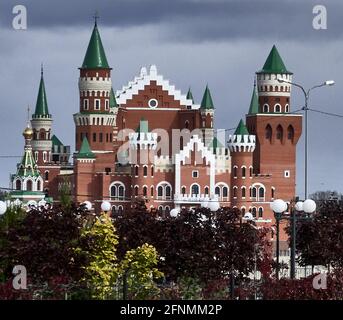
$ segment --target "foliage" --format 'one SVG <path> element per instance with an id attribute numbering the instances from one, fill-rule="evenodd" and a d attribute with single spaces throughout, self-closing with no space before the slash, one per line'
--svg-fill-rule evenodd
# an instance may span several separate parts
<path id="1" fill-rule="evenodd" d="M 101 216 L 96 218 L 93 224 L 87 226 L 82 230 L 79 245 L 74 251 L 83 264 L 82 268 L 84 272 L 81 282 L 85 283 L 91 292 L 91 297 L 94 299 L 107 299 L 113 291 L 114 285 L 118 275 L 116 252 L 116 247 L 118 243 L 118 239 L 113 225 L 110 219 L 106 214 L 102 214 Z"/>
<path id="2" fill-rule="evenodd" d="M 48 282 L 51 278 L 61 276 L 68 278 L 77 278 L 79 269 L 80 269 L 74 258 L 74 253 L 73 249 L 76 245 L 79 234 L 84 218 L 85 212 L 76 208 L 67 212 L 59 207 L 52 209 L 43 209 L 45 208 L 34 209 L 26 213 L 21 222 L 19 217 L 17 223 L 9 225 L 6 232 L 7 243 L 0 247 L 0 261 L 7 261 L 6 266 L 3 271 L 7 279 L 11 276 L 11 272 L 14 265 L 23 265 L 27 268 L 27 272 L 33 283 L 41 283 Z"/>
<path id="3" fill-rule="evenodd" d="M 200 280 L 199 279 L 185 276 L 184 277 L 180 277 L 178 280 L 178 285 L 180 293 L 180 299 L 187 300 L 198 300 L 202 299 L 202 284 Z"/>
<path id="4" fill-rule="evenodd" d="M 184 210 L 175 218 L 156 219 L 146 208 L 143 202 L 138 202 L 133 210 L 121 217 L 116 218 L 115 222 L 119 236 L 119 251 L 122 252 L 147 242 L 156 247 L 161 256 L 160 263 L 160 268 L 164 273 L 168 281 L 176 281 L 181 277 L 188 277 L 197 278 L 203 283 L 224 278 L 234 270 L 237 275 L 242 274 L 246 275 L 255 269 L 255 261 L 258 267 L 268 254 L 268 247 L 265 241 L 266 230 L 257 229 L 253 224 L 242 222 L 240 211 L 236 209 L 224 208 L 213 214 L 209 209 Z"/>
<path id="5" fill-rule="evenodd" d="M 72 199 L 71 194 L 70 185 L 66 177 L 64 179 L 61 184 L 61 186 L 59 192 L 59 200 L 62 207 L 66 210 L 70 209 L 72 206 Z"/>
<path id="6" fill-rule="evenodd" d="M 310 195 L 309 198 L 314 200 L 317 201 L 324 201 L 337 199 L 342 199 L 342 194 L 341 194 L 336 191 L 332 191 L 328 190 L 326 191 L 317 191 Z"/>
<path id="7" fill-rule="evenodd" d="M 296 240 L 297 246 L 297 251 L 300 255 L 299 260 L 300 265 L 317 265 L 332 266 L 338 268 L 343 268 L 343 203 L 335 201 L 325 201 L 319 204 L 317 212 L 312 219 L 298 220 L 297 223 L 297 236 Z M 288 229 L 288 233 L 290 233 L 290 229 Z"/>
<path id="8" fill-rule="evenodd" d="M 159 290 L 155 282 L 163 277 L 163 273 L 157 269 L 158 259 L 158 254 L 155 248 L 147 243 L 141 246 L 126 252 L 124 259 L 121 262 L 119 266 L 119 271 L 123 280 L 127 282 L 127 288 L 129 299 L 150 299 L 155 298 L 159 295 Z"/>

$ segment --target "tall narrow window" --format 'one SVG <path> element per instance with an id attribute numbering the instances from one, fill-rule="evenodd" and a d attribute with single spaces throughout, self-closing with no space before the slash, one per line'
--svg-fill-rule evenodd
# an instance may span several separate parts
<path id="1" fill-rule="evenodd" d="M 155 167 L 151 166 L 151 175 L 153 178 L 154 174 L 154 168 Z"/>
<path id="2" fill-rule="evenodd" d="M 94 109 L 96 110 L 100 110 L 100 100 L 99 99 L 95 99 Z"/>
<path id="3" fill-rule="evenodd" d="M 93 142 L 96 142 L 96 133 L 93 133 Z"/>
<path id="4" fill-rule="evenodd" d="M 22 181 L 18 180 L 16 182 L 16 190 L 21 190 L 21 182 Z"/>
<path id="5" fill-rule="evenodd" d="M 83 108 L 84 110 L 88 110 L 89 108 L 89 100 L 88 99 L 84 99 L 83 102 Z"/>
<path id="6" fill-rule="evenodd" d="M 151 197 L 155 196 L 154 195 L 154 188 L 155 187 L 151 186 Z"/>
<path id="7" fill-rule="evenodd" d="M 225 185 L 222 190 L 222 196 L 225 197 L 223 198 L 228 197 L 228 189 Z"/>
<path id="8" fill-rule="evenodd" d="M 165 190 L 166 194 L 166 198 L 169 199 L 171 198 L 171 187 L 170 186 L 166 186 Z"/>
<path id="9" fill-rule="evenodd" d="M 159 186 L 157 190 L 157 193 L 158 197 L 163 197 L 163 187 L 161 186 Z"/>
<path id="10" fill-rule="evenodd" d="M 265 138 L 271 142 L 272 136 L 272 129 L 270 125 L 269 124 L 266 126 L 265 133 Z"/>
<path id="11" fill-rule="evenodd" d="M 258 217 L 261 218 L 263 217 L 263 209 L 261 206 L 258 210 Z"/>
<path id="12" fill-rule="evenodd" d="M 281 125 L 278 125 L 277 129 L 276 130 L 276 139 L 278 140 L 282 140 L 283 138 L 283 129 Z"/>
<path id="13" fill-rule="evenodd" d="M 209 195 L 209 187 L 205 187 L 205 195 Z"/>
<path id="14" fill-rule="evenodd" d="M 143 176 L 146 177 L 147 177 L 148 173 L 148 169 L 147 166 L 144 166 L 143 169 Z"/>
<path id="15" fill-rule="evenodd" d="M 181 191 L 182 195 L 185 195 L 186 193 L 186 187 L 182 187 Z"/>
<path id="16" fill-rule="evenodd" d="M 290 125 L 287 130 L 287 136 L 288 140 L 292 140 L 293 142 L 294 134 L 294 130 L 293 126 Z"/>
<path id="17" fill-rule="evenodd" d="M 233 171 L 234 178 L 237 178 L 237 167 L 235 167 L 234 166 Z"/>
<path id="18" fill-rule="evenodd" d="M 145 185 L 143 188 L 143 196 L 146 197 L 147 197 L 147 188 Z"/>
<path id="19" fill-rule="evenodd" d="M 199 186 L 197 184 L 193 184 L 191 190 L 192 195 L 198 195 L 199 193 Z"/>
<path id="20" fill-rule="evenodd" d="M 26 184 L 26 190 L 28 191 L 32 191 L 32 181 L 30 180 L 28 180 Z"/>
<path id="21" fill-rule="evenodd" d="M 137 185 L 134 189 L 135 193 L 135 196 L 138 196 L 139 188 Z"/>
<path id="22" fill-rule="evenodd" d="M 138 176 L 139 171 L 139 167 L 137 166 L 135 166 L 135 176 Z"/>
<path id="23" fill-rule="evenodd" d="M 245 198 L 246 196 L 246 189 L 244 186 L 242 189 L 242 198 Z"/>
<path id="24" fill-rule="evenodd" d="M 246 167 L 242 167 L 242 177 L 245 178 L 246 176 Z"/>
<path id="25" fill-rule="evenodd" d="M 237 187 L 234 187 L 233 190 L 233 197 L 236 198 L 237 198 Z"/>

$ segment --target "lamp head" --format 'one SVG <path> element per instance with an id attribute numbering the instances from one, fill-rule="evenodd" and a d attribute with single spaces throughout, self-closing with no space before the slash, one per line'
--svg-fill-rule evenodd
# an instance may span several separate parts
<path id="1" fill-rule="evenodd" d="M 323 83 L 328 86 L 333 86 L 335 83 L 335 81 L 333 80 L 328 80 Z"/>

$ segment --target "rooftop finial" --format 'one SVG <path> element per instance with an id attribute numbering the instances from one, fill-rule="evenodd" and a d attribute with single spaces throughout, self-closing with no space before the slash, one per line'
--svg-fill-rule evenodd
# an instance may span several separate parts
<path id="1" fill-rule="evenodd" d="M 41 77 L 43 77 L 44 71 L 44 67 L 42 62 L 41 64 Z"/>
<path id="2" fill-rule="evenodd" d="M 30 117 L 30 107 L 28 104 L 27 111 L 27 119 L 29 125 Z"/>
<path id="3" fill-rule="evenodd" d="M 99 18 L 100 18 L 97 10 L 96 9 L 94 16 L 93 17 L 95 22 L 95 26 L 97 26 L 97 22 Z"/>

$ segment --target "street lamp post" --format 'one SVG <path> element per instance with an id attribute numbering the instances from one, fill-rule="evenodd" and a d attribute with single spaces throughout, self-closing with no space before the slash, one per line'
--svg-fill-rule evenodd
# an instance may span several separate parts
<path id="1" fill-rule="evenodd" d="M 291 247 L 291 254 L 290 273 L 291 279 L 295 279 L 296 269 L 295 271 L 296 259 L 296 222 L 298 218 L 298 220 L 309 219 L 308 215 L 313 213 L 316 209 L 316 204 L 313 200 L 309 199 L 305 200 L 304 202 L 300 201 L 292 201 L 289 205 L 281 199 L 277 199 L 271 203 L 271 207 L 273 211 L 276 222 L 276 232 L 277 236 L 276 245 L 276 256 L 277 260 L 276 273 L 276 278 L 279 279 L 279 245 L 280 241 L 279 236 L 279 224 L 281 220 L 291 220 L 291 240 L 292 238 Z M 303 212 L 307 215 L 303 217 L 297 217 L 297 212 Z M 286 212 L 289 207 L 291 215 Z"/>
<path id="2" fill-rule="evenodd" d="M 301 89 L 304 95 L 305 99 L 305 107 L 304 105 L 303 109 L 305 112 L 305 161 L 304 159 L 305 165 L 305 191 L 304 198 L 307 199 L 308 193 L 308 113 L 309 107 L 308 109 L 308 104 L 310 93 L 312 90 L 325 86 L 333 86 L 336 82 L 332 80 L 328 80 L 323 83 L 319 85 L 314 86 L 307 90 L 304 87 L 297 83 L 292 82 L 283 78 L 278 78 L 278 82 L 283 83 L 287 83 L 295 86 Z"/>

